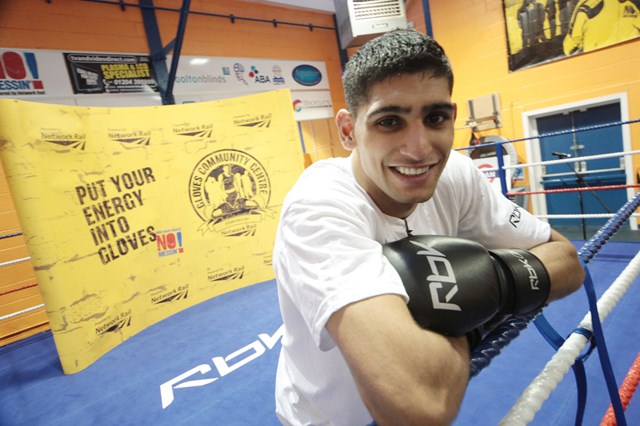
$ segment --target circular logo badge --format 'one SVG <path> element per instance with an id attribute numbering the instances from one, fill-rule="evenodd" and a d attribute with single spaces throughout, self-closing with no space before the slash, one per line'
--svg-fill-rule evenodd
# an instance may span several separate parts
<path id="1" fill-rule="evenodd" d="M 213 152 L 202 158 L 194 168 L 189 183 L 189 190 L 190 200 L 195 211 L 204 222 L 212 225 L 244 215 L 259 214 L 268 206 L 271 194 L 271 186 L 268 174 L 260 162 L 246 152 L 230 149 L 226 149 Z"/>

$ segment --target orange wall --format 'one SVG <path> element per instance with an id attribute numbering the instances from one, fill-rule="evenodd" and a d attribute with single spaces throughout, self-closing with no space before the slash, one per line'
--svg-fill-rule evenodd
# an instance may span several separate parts
<path id="1" fill-rule="evenodd" d="M 405 3 L 406 14 L 408 23 L 413 26 L 413 28 L 425 34 L 427 33 L 425 19 L 424 15 L 423 0 L 407 0 Z"/>
<path id="2" fill-rule="evenodd" d="M 630 120 L 640 118 L 640 38 L 600 50 L 514 72 L 508 71 L 507 43 L 502 0 L 481 0 L 467 1 L 462 8 L 459 2 L 431 0 L 430 7 L 434 36 L 445 48 L 453 64 L 456 81 L 453 95 L 459 106 L 459 119 L 455 126 L 463 126 L 468 116 L 466 104 L 468 99 L 499 92 L 501 102 L 503 127 L 497 130 L 481 132 L 477 135 L 497 134 L 509 139 L 525 137 L 521 118 L 524 112 L 625 92 L 628 96 Z M 456 147 L 467 146 L 471 135 L 470 129 L 456 131 Z M 632 149 L 637 150 L 640 146 L 640 124 L 630 125 Z M 525 159 L 524 144 L 515 143 L 518 154 Z M 640 157 L 634 156 L 634 170 L 640 169 Z"/>

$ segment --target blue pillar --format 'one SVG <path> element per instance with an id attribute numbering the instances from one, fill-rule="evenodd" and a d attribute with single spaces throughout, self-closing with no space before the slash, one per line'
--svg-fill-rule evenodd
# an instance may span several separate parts
<path id="1" fill-rule="evenodd" d="M 431 37 L 433 37 L 433 31 L 431 21 L 430 11 L 429 4 L 429 0 L 422 0 L 423 7 L 424 13 L 424 17 L 426 28 L 426 34 Z"/>

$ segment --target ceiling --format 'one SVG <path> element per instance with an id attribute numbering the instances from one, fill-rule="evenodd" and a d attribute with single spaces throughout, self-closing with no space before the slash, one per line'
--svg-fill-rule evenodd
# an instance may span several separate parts
<path id="1" fill-rule="evenodd" d="M 276 6 L 304 9 L 327 13 L 335 14 L 334 0 L 247 0 L 256 3 L 270 4 Z"/>

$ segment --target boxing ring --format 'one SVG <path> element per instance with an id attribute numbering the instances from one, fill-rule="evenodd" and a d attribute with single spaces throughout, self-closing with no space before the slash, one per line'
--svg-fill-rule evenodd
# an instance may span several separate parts
<path id="1" fill-rule="evenodd" d="M 264 333 L 273 334 L 281 326 L 274 281 L 224 295 L 194 307 L 150 329 L 113 351 L 85 372 L 66 377 L 55 368 L 55 349 L 49 332 L 23 343 L 19 342 L 4 351 L 13 363 L 5 377 L 16 378 L 6 389 L 4 406 L 0 390 L 0 413 L 17 402 L 32 401 L 24 411 L 25 422 L 8 424 L 47 424 L 54 398 L 65 413 L 55 412 L 69 423 L 81 423 L 101 414 L 123 424 L 139 418 L 139 424 L 180 424 L 179 413 L 198 409 L 202 419 L 224 418 L 221 424 L 257 424 L 244 418 L 257 415 L 265 425 L 279 424 L 273 416 L 272 390 L 279 349 L 274 338 L 268 346 L 258 346 Z M 536 328 L 549 344 L 542 342 L 545 350 L 554 354 L 538 358 L 541 372 L 534 371 L 522 378 L 534 377 L 528 386 L 524 384 L 496 390 L 514 397 L 515 404 L 509 409 L 495 408 L 497 416 L 505 415 L 500 424 L 511 425 L 528 424 L 544 416 L 543 406 L 554 402 L 551 394 L 563 388 L 557 386 L 570 371 L 574 373 L 577 398 L 574 424 L 581 424 L 584 417 L 587 390 L 592 382 L 585 370 L 593 366 L 599 376 L 605 377 L 607 393 L 597 396 L 603 399 L 608 396 L 610 408 L 598 409 L 598 421 L 603 425 L 632 424 L 624 408 L 638 404 L 638 398 L 632 399 L 640 377 L 640 356 L 634 363 L 622 366 L 629 373 L 617 384 L 610 367 L 617 366 L 616 353 L 606 350 L 611 341 L 602 330 L 603 322 L 615 320 L 616 308 L 626 297 L 640 270 L 640 257 L 637 253 L 616 279 L 604 282 L 595 275 L 595 266 L 613 244 L 611 240 L 635 213 L 640 203 L 639 192 L 614 213 L 584 216 L 606 218 L 607 222 L 576 250 L 588 274 L 584 287 L 588 303 L 576 313 L 585 317 L 571 324 L 571 333 L 563 339 L 547 319 L 565 299 L 555 302 L 541 312 L 521 317 L 509 317 L 488 334 L 471 356 L 469 388 L 482 383 L 486 375 L 502 375 L 502 363 L 507 363 L 507 374 L 517 374 L 519 365 L 510 357 Z M 212 357 L 238 353 L 242 347 L 259 347 L 264 350 L 239 370 L 205 386 L 202 379 L 195 388 L 176 388 L 174 402 L 166 409 L 161 409 L 158 386 L 195 366 L 209 366 Z M 481 419 L 479 424 L 474 418 L 484 404 L 476 395 L 468 391 L 469 415 L 456 421 L 455 426 L 498 424 Z M 0 316 L 0 322 L 44 308 L 38 305 Z M 541 167 L 548 163 L 533 163 L 510 166 L 503 162 L 497 173 L 504 179 L 507 168 Z M 129 392 L 104 393 L 113 379 Z M 28 256 L 0 263 L 0 269 L 29 261 Z M 504 195 L 544 196 L 545 191 L 530 191 L 510 194 L 505 188 Z M 593 289 L 593 283 L 611 285 L 597 298 Z M 38 285 L 30 284 L 11 290 L 12 296 Z M 627 344 L 636 346 L 635 353 L 640 352 L 639 339 L 630 338 Z M 540 136 L 496 143 L 496 149 L 503 144 L 544 137 Z M 575 215 L 541 215 L 542 218 L 575 218 Z M 212 340 L 208 329 L 225 330 Z M 608 154 L 621 157 L 640 153 L 634 151 Z M 5 239 L 20 237 L 21 232 L 0 236 Z M 245 423 L 221 416 L 242 416 Z M 208 325 L 194 331 L 193 322 Z M 38 375 L 44 375 L 44 381 L 30 380 Z M 631 324 L 626 328 L 632 333 L 638 326 Z M 131 404 L 131 395 L 136 395 L 136 404 Z M 41 388 L 36 392 L 30 387 L 36 384 Z M 564 159 L 553 162 L 570 162 L 576 159 Z M 621 189 L 613 186 L 596 190 Z M 559 192 L 586 190 L 576 188 Z M 623 185 L 635 189 L 639 185 Z M 188 326 L 191 333 L 182 333 Z M 70 392 L 58 392 L 63 387 Z M 96 389 L 87 390 L 92 383 Z M 164 350 L 175 350 L 172 355 Z M 569 415 L 573 417 L 573 404 Z"/>
<path id="2" fill-rule="evenodd" d="M 472 353 L 470 367 L 470 377 L 474 379 L 532 321 L 545 339 L 556 351 L 540 372 L 531 382 L 499 424 L 505 426 L 529 424 L 569 370 L 573 368 L 577 390 L 576 426 L 582 424 L 586 402 L 587 382 L 584 365 L 593 350 L 598 352 L 602 371 L 611 403 L 608 410 L 603 415 L 600 425 L 626 425 L 625 411 L 631 400 L 640 380 L 640 351 L 619 388 L 614 377 L 602 327 L 602 323 L 617 305 L 640 273 L 640 252 L 636 253 L 632 260 L 618 277 L 597 300 L 588 264 L 629 219 L 638 215 L 633 213 L 640 207 L 640 192 L 636 192 L 617 212 L 608 214 L 560 215 L 537 215 L 541 218 L 571 219 L 576 218 L 610 218 L 578 251 L 578 256 L 586 272 L 586 278 L 583 286 L 588 297 L 589 311 L 566 339 L 562 338 L 546 319 L 542 310 L 529 315 L 508 317 L 490 332 Z M 637 184 L 574 188 L 508 193 L 506 185 L 506 169 L 540 167 L 552 164 L 575 162 L 575 158 L 514 165 L 504 165 L 502 144 L 535 139 L 571 132 L 586 131 L 598 128 L 636 123 L 639 119 L 547 134 L 501 142 L 494 142 L 498 168 L 488 171 L 496 171 L 500 179 L 502 192 L 505 196 L 522 195 L 540 195 L 552 193 L 638 188 Z M 583 161 L 640 154 L 640 150 L 630 152 L 612 153 L 578 158 Z"/>

